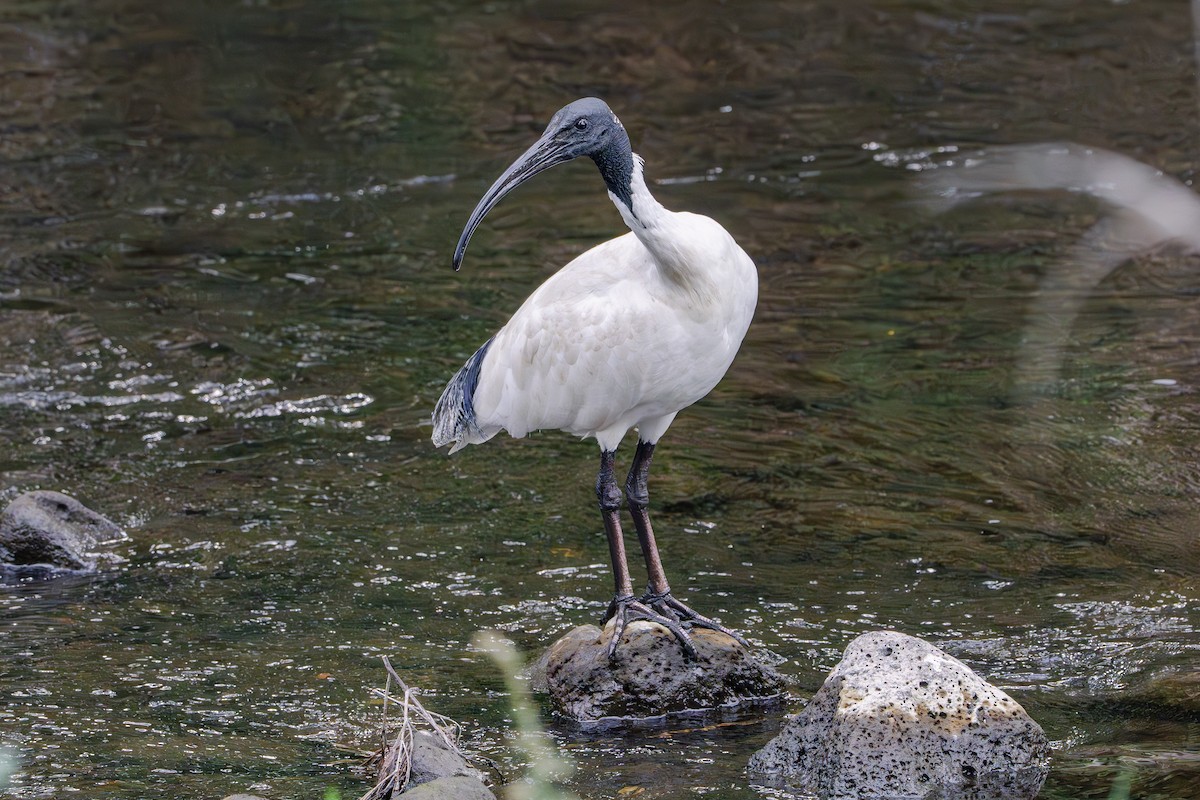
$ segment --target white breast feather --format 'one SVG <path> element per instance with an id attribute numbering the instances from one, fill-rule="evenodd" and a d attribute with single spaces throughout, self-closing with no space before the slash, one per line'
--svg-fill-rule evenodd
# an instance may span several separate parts
<path id="1" fill-rule="evenodd" d="M 585 437 L 616 427 L 619 433 L 641 421 L 671 414 L 705 396 L 720 379 L 733 359 L 752 315 L 757 295 L 757 275 L 752 263 L 719 225 L 706 218 L 689 215 L 676 215 L 690 226 L 692 245 L 716 266 L 705 292 L 698 294 L 664 276 L 642 243 L 631 233 L 597 246 L 565 266 L 532 294 L 495 338 L 483 364 L 474 403 L 479 425 L 485 430 L 503 428 L 517 438 L 537 429 L 562 429 Z"/>

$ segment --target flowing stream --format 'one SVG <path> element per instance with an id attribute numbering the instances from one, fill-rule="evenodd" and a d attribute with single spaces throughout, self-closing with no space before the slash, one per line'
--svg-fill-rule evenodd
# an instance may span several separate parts
<path id="1" fill-rule="evenodd" d="M 0 588 L 0 739 L 20 761 L 7 798 L 217 798 L 240 790 L 279 799 L 365 792 L 351 748 L 371 750 L 380 716 L 367 688 L 384 685 L 383 654 L 434 710 L 468 723 L 467 741 L 516 777 L 525 765 L 505 741 L 509 712 L 502 678 L 469 641 L 481 627 L 503 630 L 528 654 L 605 611 L 612 585 L 594 493 L 596 446 L 556 433 L 493 441 L 448 458 L 430 445 L 429 413 L 448 377 L 556 266 L 624 229 L 590 163 L 561 166 L 507 198 L 478 232 L 462 273 L 450 270 L 451 249 L 476 199 L 563 103 L 602 95 L 622 118 L 663 205 L 715 216 L 756 260 L 762 281 L 758 313 L 738 359 L 713 395 L 681 414 L 657 451 L 650 491 L 665 568 L 684 599 L 747 634 L 808 697 L 856 634 L 889 627 L 931 640 L 1012 694 L 1044 726 L 1056 749 L 1044 798 L 1107 798 L 1115 780 L 1130 778 L 1135 798 L 1189 800 L 1200 786 L 1200 402 L 1200 259 L 1175 246 L 1134 254 L 1079 297 L 1042 386 L 1025 386 L 1043 340 L 1028 334 L 1046 279 L 1071 269 L 1078 241 L 1111 211 L 1082 192 L 997 192 L 934 215 L 915 180 L 981 147 L 1069 140 L 1126 154 L 1190 186 L 1200 163 L 1200 121 L 1191 10 L 1185 2 L 838 2 L 477 2 L 13 0 L 0 16 L 0 502 L 36 488 L 63 490 L 124 525 L 129 534 L 96 575 L 35 582 L 9 576 Z M 748 783 L 742 766 L 780 723 L 754 716 L 593 735 L 550 721 L 553 738 L 580 768 L 568 785 L 583 798 L 777 797 Z"/>

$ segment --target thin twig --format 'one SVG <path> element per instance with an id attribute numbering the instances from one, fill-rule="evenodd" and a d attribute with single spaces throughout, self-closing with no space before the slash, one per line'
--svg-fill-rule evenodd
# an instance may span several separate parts
<path id="1" fill-rule="evenodd" d="M 372 689 L 371 693 L 383 699 L 384 724 L 381 736 L 381 758 L 378 783 L 359 800 L 388 800 L 406 789 L 411 778 L 414 749 L 414 732 L 417 724 L 422 724 L 445 745 L 448 750 L 467 760 L 458 743 L 462 727 L 451 718 L 427 710 L 417 697 L 419 690 L 408 686 L 396 672 L 386 655 L 383 661 L 387 676 L 384 690 Z M 392 744 L 387 743 L 388 719 L 388 707 L 392 704 L 399 706 L 401 716 Z M 402 691 L 402 695 L 399 699 L 396 694 Z M 398 689 L 393 693 L 393 683 Z"/>

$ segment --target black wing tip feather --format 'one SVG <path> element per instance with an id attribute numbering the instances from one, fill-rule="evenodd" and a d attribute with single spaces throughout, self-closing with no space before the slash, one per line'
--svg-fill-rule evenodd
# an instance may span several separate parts
<path id="1" fill-rule="evenodd" d="M 473 400 L 473 396 L 477 388 L 483 361 L 493 341 L 494 336 L 481 346 L 449 381 L 433 411 L 433 443 L 439 447 L 452 443 L 460 443 L 471 435 L 481 436 L 482 432 L 478 425 Z"/>

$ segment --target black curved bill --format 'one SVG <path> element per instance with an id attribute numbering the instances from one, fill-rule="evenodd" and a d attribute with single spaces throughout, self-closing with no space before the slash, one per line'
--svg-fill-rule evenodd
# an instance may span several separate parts
<path id="1" fill-rule="evenodd" d="M 548 130 L 499 177 L 475 207 L 461 235 L 453 257 L 453 265 L 456 272 L 461 267 L 471 235 L 489 211 L 507 194 L 519 185 L 535 175 L 560 163 L 572 160 L 573 156 L 568 155 L 566 142 L 556 141 L 552 132 Z"/>

